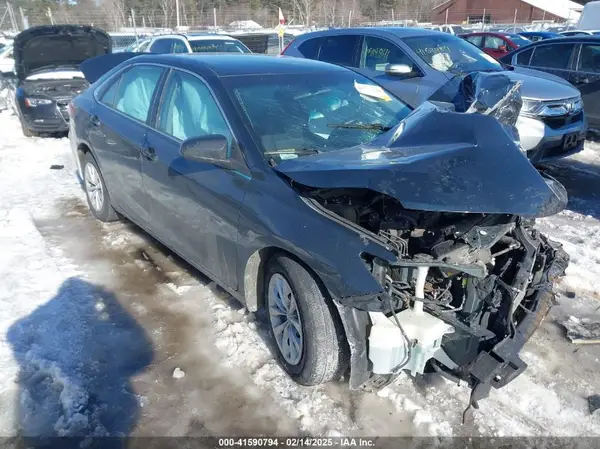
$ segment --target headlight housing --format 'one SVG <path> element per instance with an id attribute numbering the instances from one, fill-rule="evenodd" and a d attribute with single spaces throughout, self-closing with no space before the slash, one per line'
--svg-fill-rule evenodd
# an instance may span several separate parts
<path id="1" fill-rule="evenodd" d="M 583 103 L 582 98 L 580 96 L 562 100 L 548 101 L 544 101 L 527 99 L 523 99 L 523 105 L 521 111 L 524 115 L 532 116 L 553 117 L 576 114 L 583 109 Z"/>
<path id="2" fill-rule="evenodd" d="M 45 98 L 40 98 L 26 97 L 25 100 L 25 105 L 28 107 L 34 107 L 46 105 L 49 105 L 53 103 L 53 100 Z"/>

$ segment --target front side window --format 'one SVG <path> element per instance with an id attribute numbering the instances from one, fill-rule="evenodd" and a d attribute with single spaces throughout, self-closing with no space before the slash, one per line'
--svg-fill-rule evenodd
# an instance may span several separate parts
<path id="1" fill-rule="evenodd" d="M 188 53 L 188 51 L 187 47 L 183 41 L 181 40 L 176 40 L 173 44 L 173 53 Z"/>
<path id="2" fill-rule="evenodd" d="M 483 46 L 483 36 L 478 35 L 476 36 L 471 36 L 467 37 L 467 41 L 471 42 L 471 43 L 480 48 Z"/>
<path id="3" fill-rule="evenodd" d="M 219 40 L 215 39 L 216 40 L 201 39 L 203 40 L 193 40 L 189 41 L 193 53 L 250 53 L 250 50 L 237 40 L 225 40 L 223 39 Z"/>
<path id="4" fill-rule="evenodd" d="M 113 101 L 113 105 L 116 109 L 133 118 L 142 122 L 146 122 L 152 99 L 163 69 L 155 66 L 137 65 L 124 73 Z"/>
<path id="5" fill-rule="evenodd" d="M 591 73 L 600 73 L 600 45 L 596 45 L 584 44 L 582 47 L 580 56 L 579 60 L 578 71 L 586 72 Z"/>
<path id="6" fill-rule="evenodd" d="M 530 66 L 551 69 L 568 69 L 571 57 L 575 44 L 565 44 L 541 45 L 535 48 L 533 55 L 530 62 Z"/>
<path id="7" fill-rule="evenodd" d="M 444 72 L 450 72 L 455 74 L 468 73 L 475 71 L 503 71 L 502 65 L 492 57 L 488 55 L 481 50 L 460 38 L 450 35 L 428 35 L 426 36 L 416 36 L 405 38 L 404 41 L 423 61 L 435 69 Z"/>
<path id="8" fill-rule="evenodd" d="M 502 38 L 495 36 L 491 36 L 487 35 L 485 39 L 485 48 L 492 50 L 499 50 L 503 47 L 506 47 L 506 43 Z"/>
<path id="9" fill-rule="evenodd" d="M 361 56 L 361 66 L 359 67 L 377 71 L 384 72 L 386 64 L 403 64 L 412 67 L 413 63 L 407 55 L 396 45 L 384 39 L 368 36 L 365 37 Z"/>
<path id="10" fill-rule="evenodd" d="M 165 87 L 163 97 L 159 111 L 157 127 L 160 131 L 182 141 L 190 138 L 214 134 L 220 134 L 226 136 L 231 144 L 232 135 L 218 106 L 210 91 L 200 79 L 190 74 L 174 70 L 169 77 Z"/>
<path id="11" fill-rule="evenodd" d="M 333 72 L 323 73 L 231 77 L 224 81 L 237 102 L 256 141 L 262 149 L 265 158 L 279 160 L 299 157 L 314 152 L 326 152 L 368 143 L 395 127 L 411 112 L 410 107 L 393 97 L 378 85 L 360 75 L 349 72 Z"/>
<path id="12" fill-rule="evenodd" d="M 353 65 L 356 50 L 360 37 L 356 35 L 340 35 L 336 36 L 330 36 L 323 38 L 321 45 L 319 56 L 319 60 L 335 64 L 349 66 Z"/>

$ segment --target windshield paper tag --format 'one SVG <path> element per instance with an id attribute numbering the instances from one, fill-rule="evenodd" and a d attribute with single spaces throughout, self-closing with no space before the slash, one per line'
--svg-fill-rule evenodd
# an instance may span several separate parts
<path id="1" fill-rule="evenodd" d="M 362 95 L 369 97 L 378 99 L 384 101 L 391 101 L 391 98 L 380 86 L 367 84 L 361 84 L 354 80 L 354 86 L 357 91 Z"/>

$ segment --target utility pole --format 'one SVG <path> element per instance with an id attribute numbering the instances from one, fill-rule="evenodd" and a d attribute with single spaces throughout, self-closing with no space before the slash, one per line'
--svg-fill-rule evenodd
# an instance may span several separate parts
<path id="1" fill-rule="evenodd" d="M 179 27 L 180 25 L 180 15 L 179 0 L 177 0 L 175 1 L 176 5 L 176 26 Z"/>
<path id="2" fill-rule="evenodd" d="M 513 33 L 516 33 L 516 25 L 517 19 L 518 9 L 515 9 L 515 11 L 513 23 Z"/>
<path id="3" fill-rule="evenodd" d="M 24 11 L 22 7 L 19 7 L 21 17 L 24 30 L 28 28 L 29 28 L 28 18 L 25 16 Z"/>

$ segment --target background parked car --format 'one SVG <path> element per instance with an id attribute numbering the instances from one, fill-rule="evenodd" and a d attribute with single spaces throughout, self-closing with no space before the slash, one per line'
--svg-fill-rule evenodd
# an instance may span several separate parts
<path id="1" fill-rule="evenodd" d="M 595 128 L 600 127 L 600 37 L 583 36 L 581 37 L 568 37 L 537 42 L 526 48 L 520 49 L 502 58 L 502 62 L 519 67 L 527 67 L 546 72 L 563 78 L 571 83 L 579 89 L 584 103 L 584 109 L 590 125 Z"/>
<path id="2" fill-rule="evenodd" d="M 540 40 L 550 39 L 562 37 L 559 33 L 557 33 L 546 31 L 524 31 L 518 33 L 518 34 L 532 42 L 536 42 Z"/>
<path id="3" fill-rule="evenodd" d="M 350 67 L 381 85 L 413 107 L 417 107 L 455 76 L 477 71 L 502 72 L 512 79 L 522 81 L 521 93 L 529 110 L 521 112 L 517 125 L 522 145 L 533 162 L 570 155 L 582 149 L 587 129 L 587 123 L 581 110 L 559 116 L 546 117 L 544 108 L 537 110 L 539 104 L 564 105 L 581 104 L 579 92 L 564 79 L 551 75 L 527 69 L 506 70 L 499 62 L 473 45 L 458 37 L 443 33 L 415 28 L 375 28 L 337 29 L 303 34 L 296 38 L 284 51 L 284 55 L 315 59 Z"/>
<path id="4" fill-rule="evenodd" d="M 243 43 L 236 39 L 227 35 L 211 34 L 175 34 L 173 35 L 160 35 L 152 38 L 145 51 L 152 53 L 252 53 Z"/>
<path id="5" fill-rule="evenodd" d="M 594 30 L 568 30 L 570 31 L 565 31 L 558 33 L 561 35 L 565 37 L 587 36 L 589 36 L 600 35 L 600 31 Z"/>
<path id="6" fill-rule="evenodd" d="M 72 98 L 87 88 L 88 84 L 79 70 L 79 65 L 84 61 L 93 57 L 111 53 L 111 40 L 108 34 L 103 30 L 87 26 L 71 25 L 54 25 L 28 28 L 15 37 L 14 42 L 15 72 L 4 73 L 3 78 L 13 78 L 10 86 L 13 90 L 9 93 L 13 108 L 19 117 L 24 135 L 29 136 L 35 133 L 56 133 L 69 131 L 68 105 Z"/>
<path id="7" fill-rule="evenodd" d="M 498 58 L 522 46 L 530 44 L 530 40 L 518 34 L 511 34 L 492 32 L 482 32 L 478 33 L 463 34 L 460 37 L 470 42 L 495 58 Z"/>

